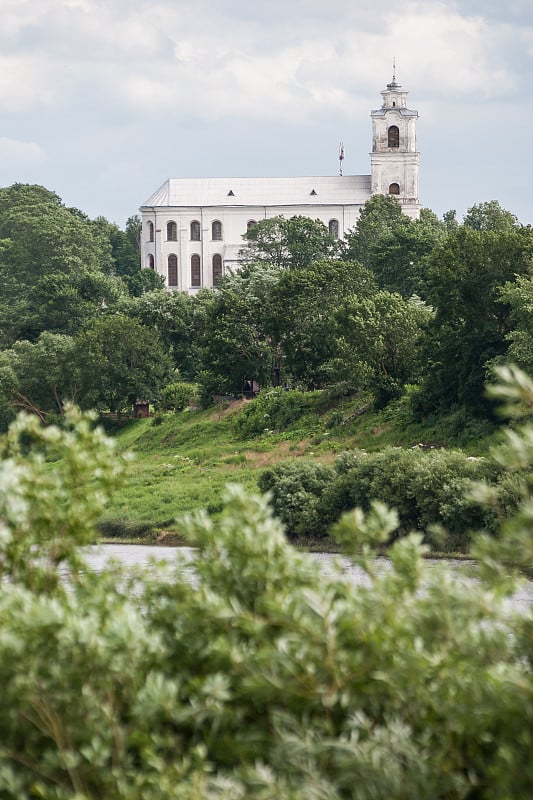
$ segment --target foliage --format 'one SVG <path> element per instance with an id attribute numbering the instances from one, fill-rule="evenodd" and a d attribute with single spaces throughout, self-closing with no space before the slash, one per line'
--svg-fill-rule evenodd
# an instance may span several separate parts
<path id="1" fill-rule="evenodd" d="M 405 301 L 400 295 L 381 290 L 368 297 L 360 298 L 349 298 L 341 304 L 336 314 L 337 355 L 328 367 L 355 389 L 374 391 L 378 405 L 384 405 L 392 398 L 401 395 L 404 384 L 414 381 L 418 376 L 418 344 L 424 326 L 431 317 L 431 312 L 424 304 L 414 300 Z"/>
<path id="2" fill-rule="evenodd" d="M 427 530 L 432 526 L 439 526 L 447 531 L 448 539 L 439 539 L 442 549 L 467 549 L 469 542 L 469 531 L 481 528 L 494 532 L 500 518 L 493 509 L 484 509 L 469 496 L 474 482 L 484 480 L 497 491 L 502 472 L 492 460 L 469 457 L 458 451 L 387 448 L 374 454 L 358 451 L 347 452 L 338 458 L 333 468 L 313 475 L 314 466 L 302 461 L 290 462 L 266 471 L 259 481 L 260 489 L 271 491 L 274 509 L 291 534 L 306 532 L 319 535 L 340 518 L 342 513 L 356 507 L 369 511 L 376 500 L 392 505 L 398 513 L 398 533 L 404 535 L 413 530 Z M 520 498 L 518 487 L 504 483 L 501 488 L 501 499 L 507 515 L 514 510 Z"/>
<path id="3" fill-rule="evenodd" d="M 435 309 L 435 315 L 428 326 L 423 351 L 426 374 L 423 382 L 427 408 L 449 408 L 460 403 L 479 413 L 487 413 L 486 404 L 483 400 L 483 387 L 485 379 L 485 364 L 504 355 L 507 348 L 506 335 L 509 331 L 509 308 L 499 301 L 500 287 L 529 272 L 533 250 L 533 231 L 529 228 L 514 228 L 510 230 L 476 230 L 465 225 L 459 227 L 432 251 L 428 265 L 428 301 Z"/>
<path id="4" fill-rule="evenodd" d="M 164 410 L 177 412 L 182 411 L 192 404 L 198 402 L 199 396 L 198 385 L 192 383 L 181 381 L 176 381 L 166 385 L 161 391 L 160 407 Z"/>
<path id="5" fill-rule="evenodd" d="M 40 428 L 35 420 L 19 422 L 10 435 L 10 454 L 0 469 L 1 537 L 0 642 L 0 794 L 8 800 L 39 797 L 57 800 L 87 800 L 105 797 L 132 800 L 264 797 L 274 800 L 416 798 L 423 800 L 520 800 L 532 794 L 532 611 L 512 612 L 505 601 L 515 586 L 504 571 L 508 544 L 531 567 L 532 518 L 530 499 L 497 538 L 479 540 L 480 583 L 454 577 L 447 569 L 425 570 L 419 536 L 399 540 L 390 550 L 390 569 L 382 571 L 369 553 L 373 543 L 386 540 L 397 524 L 395 514 L 376 504 L 366 517 L 358 511 L 343 517 L 336 535 L 351 548 L 367 579 L 355 586 L 336 565 L 328 576 L 287 545 L 283 532 L 261 498 L 247 497 L 235 487 L 228 490 L 224 509 L 217 523 L 200 513 L 186 521 L 187 532 L 198 548 L 192 582 L 181 569 L 165 571 L 164 566 L 129 579 L 115 567 L 96 576 L 86 564 L 77 545 L 87 542 L 116 471 L 106 439 L 78 420 L 69 431 Z M 531 456 L 531 430 L 512 438 L 506 464 L 518 469 L 517 454 Z M 62 453 L 61 466 L 51 473 L 44 461 L 49 446 Z M 533 385 L 522 383 L 520 403 L 533 402 Z M 58 562 L 71 565 L 68 585 L 56 575 Z"/>
<path id="6" fill-rule="evenodd" d="M 266 262 L 278 268 L 300 269 L 308 267 L 314 261 L 335 255 L 337 250 L 337 242 L 329 233 L 328 229 L 321 221 L 302 216 L 296 216 L 286 219 L 282 215 L 261 220 L 251 227 L 243 237 L 247 246 L 240 251 L 240 259 L 245 263 Z"/>
<path id="7" fill-rule="evenodd" d="M 318 394 L 293 390 L 288 391 L 280 388 L 263 391 L 254 399 L 247 403 L 235 417 L 234 423 L 236 431 L 243 437 L 248 437 L 260 434 L 266 431 L 281 431 L 298 421 L 305 411 L 313 406 L 319 398 Z"/>
<path id="8" fill-rule="evenodd" d="M 82 380 L 80 392 L 80 404 L 86 408 L 95 408 L 117 412 L 130 408 L 138 400 L 155 400 L 171 375 L 171 362 L 164 350 L 156 331 L 145 327 L 135 320 L 118 314 L 95 319 L 77 339 L 75 358 L 80 367 Z"/>
<path id="9" fill-rule="evenodd" d="M 305 534 L 317 537 L 325 534 L 324 517 L 319 512 L 317 507 L 324 492 L 334 478 L 334 471 L 328 466 L 302 460 L 286 461 L 272 468 L 263 471 L 259 478 L 258 484 L 261 492 L 269 492 L 269 502 L 276 516 L 280 519 L 290 536 Z"/>
<path id="10" fill-rule="evenodd" d="M 3 362 L 12 372 L 12 380 L 3 380 L 1 390 L 4 401 L 14 411 L 22 410 L 37 414 L 41 421 L 49 419 L 51 415 L 63 415 L 65 400 L 75 401 L 79 392 L 80 378 L 75 361 L 75 338 L 64 335 L 45 332 L 41 334 L 36 342 L 21 341 L 15 342 L 12 348 L 3 352 Z"/>
<path id="11" fill-rule="evenodd" d="M 17 184 L 0 190 L 0 239 L 4 239 L 4 246 L 0 254 L 0 281 L 2 285 L 2 298 L 0 302 L 0 342 L 5 347 L 11 346 L 17 339 L 35 340 L 43 330 L 71 335 L 77 332 L 103 305 L 109 307 L 115 303 L 123 290 L 123 283 L 111 275 L 112 267 L 111 247 L 104 227 L 94 223 L 77 210 L 64 207 L 58 196 L 39 186 Z"/>

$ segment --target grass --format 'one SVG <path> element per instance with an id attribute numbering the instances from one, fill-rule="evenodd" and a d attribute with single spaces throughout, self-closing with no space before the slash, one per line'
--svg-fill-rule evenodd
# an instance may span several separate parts
<path id="1" fill-rule="evenodd" d="M 176 518 L 203 507 L 215 515 L 220 508 L 223 491 L 227 483 L 236 482 L 252 492 L 258 490 L 257 480 L 261 470 L 286 459 L 303 457 L 330 464 L 340 452 L 356 448 L 374 451 L 390 445 L 408 447 L 420 444 L 457 447 L 461 435 L 468 453 L 479 454 L 486 452 L 495 434 L 486 424 L 473 425 L 469 436 L 465 436 L 465 425 L 456 425 L 452 418 L 429 420 L 416 424 L 407 419 L 401 402 L 381 411 L 368 410 L 361 414 L 356 414 L 366 404 L 359 398 L 344 399 L 323 409 L 314 405 L 282 432 L 264 432 L 258 436 L 242 439 L 233 420 L 243 406 L 243 401 L 202 411 L 190 411 L 156 418 L 131 421 L 114 432 L 118 453 L 132 452 L 136 455 L 129 467 L 125 484 L 115 492 L 101 525 L 102 536 L 116 540 L 156 541 L 162 531 L 171 539 L 181 533 Z"/>

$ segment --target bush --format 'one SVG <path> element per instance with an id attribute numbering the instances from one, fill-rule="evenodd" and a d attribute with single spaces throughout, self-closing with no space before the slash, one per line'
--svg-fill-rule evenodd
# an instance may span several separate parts
<path id="1" fill-rule="evenodd" d="M 500 521 L 493 508 L 483 507 L 469 496 L 475 481 L 486 481 L 497 487 L 503 472 L 492 459 L 473 459 L 458 451 L 388 448 L 383 451 L 370 454 L 360 451 L 342 454 L 335 463 L 333 470 L 326 467 L 317 480 L 314 473 L 321 468 L 300 461 L 270 469 L 260 481 L 260 488 L 272 492 L 274 509 L 290 533 L 309 533 L 321 536 L 344 512 L 358 506 L 367 512 L 375 500 L 394 506 L 400 516 L 397 535 L 404 535 L 412 530 L 426 530 L 429 526 L 438 525 L 445 527 L 455 548 L 468 548 L 470 530 L 481 528 L 494 532 Z M 502 499 L 510 512 L 516 508 L 519 495 L 512 492 L 507 484 L 501 484 Z"/>
<path id="2" fill-rule="evenodd" d="M 88 800 L 99 797 L 120 800 L 246 800 L 251 797 L 272 800 L 420 798 L 424 800 L 522 800 L 533 795 L 532 610 L 513 614 L 505 601 L 515 587 L 506 565 L 510 555 L 523 567 L 533 566 L 533 520 L 530 503 L 496 538 L 481 537 L 475 552 L 480 564 L 479 581 L 457 580 L 446 568 L 425 570 L 420 536 L 410 536 L 392 545 L 389 569 L 380 574 L 370 555 L 358 559 L 367 581 L 357 588 L 335 564 L 327 577 L 307 557 L 292 550 L 262 497 L 247 497 L 236 486 L 227 491 L 219 520 L 199 514 L 183 522 L 184 533 L 197 547 L 193 581 L 168 566 L 129 575 L 115 566 L 96 575 L 84 561 L 82 546 L 94 538 L 94 526 L 120 472 L 107 439 L 78 419 L 67 432 L 23 419 L 10 431 L 0 469 L 0 797 L 7 799 Z M 335 534 L 356 552 L 386 538 L 398 523 L 394 513 L 374 506 L 366 517 L 360 512 L 344 516 Z M 506 458 L 509 469 L 523 469 L 533 432 L 511 442 Z M 49 445 L 63 453 L 52 471 L 43 457 Z M 22 453 L 18 441 L 27 430 L 36 447 Z"/>
<path id="3" fill-rule="evenodd" d="M 317 513 L 317 507 L 321 496 L 334 476 L 333 470 L 326 466 L 304 461 L 288 461 L 262 472 L 258 482 L 261 491 L 271 493 L 270 503 L 276 515 L 284 524 L 290 537 L 303 534 L 320 535 L 325 533 L 323 522 Z"/>
<path id="4" fill-rule="evenodd" d="M 180 381 L 166 385 L 161 392 L 161 400 L 160 405 L 163 410 L 177 412 L 181 412 L 189 406 L 199 401 L 199 388 L 197 384 Z"/>
<path id="5" fill-rule="evenodd" d="M 274 431 L 279 432 L 285 430 L 291 425 L 299 420 L 306 411 L 314 407 L 320 398 L 320 392 L 303 392 L 295 390 L 288 391 L 278 388 L 263 391 L 243 408 L 235 418 L 234 423 L 237 433 L 243 437 L 250 437 L 262 434 L 266 431 Z"/>

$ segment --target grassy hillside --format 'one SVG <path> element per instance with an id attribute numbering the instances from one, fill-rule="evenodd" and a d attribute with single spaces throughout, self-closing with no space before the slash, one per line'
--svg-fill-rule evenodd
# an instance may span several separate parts
<path id="1" fill-rule="evenodd" d="M 176 520 L 182 514 L 201 508 L 214 512 L 218 511 L 222 490 L 228 482 L 236 482 L 255 492 L 261 469 L 289 458 L 303 457 L 325 463 L 331 463 L 340 452 L 355 448 L 373 451 L 389 445 L 405 447 L 424 446 L 461 446 L 471 454 L 485 453 L 494 435 L 489 425 L 469 423 L 460 412 L 438 420 L 427 420 L 420 424 L 409 421 L 402 402 L 379 412 L 371 411 L 361 398 L 327 402 L 322 393 L 313 393 L 308 407 L 280 432 L 266 428 L 259 435 L 244 437 L 236 422 L 247 402 L 242 401 L 203 411 L 191 411 L 129 422 L 113 431 L 119 452 L 134 452 L 134 459 L 128 469 L 127 482 L 114 496 L 101 527 L 103 537 L 138 538 L 173 541 L 168 532 L 180 532 Z"/>

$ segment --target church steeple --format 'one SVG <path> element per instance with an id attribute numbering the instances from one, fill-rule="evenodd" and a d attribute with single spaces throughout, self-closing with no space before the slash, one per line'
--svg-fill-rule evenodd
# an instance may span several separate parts
<path id="1" fill-rule="evenodd" d="M 373 134 L 371 160 L 371 194 L 388 194 L 395 195 L 403 207 L 404 212 L 417 219 L 419 212 L 418 184 L 419 154 L 416 149 L 416 130 L 418 111 L 407 109 L 407 92 L 397 81 L 395 61 L 393 61 L 393 75 L 392 80 L 381 93 L 383 99 L 381 108 L 371 112 Z"/>

